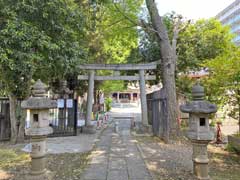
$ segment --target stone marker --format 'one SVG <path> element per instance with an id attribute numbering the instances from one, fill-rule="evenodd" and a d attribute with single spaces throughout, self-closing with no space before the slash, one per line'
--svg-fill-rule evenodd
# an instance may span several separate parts
<path id="1" fill-rule="evenodd" d="M 193 156 L 192 154 L 193 162 L 193 166 L 194 174 L 198 179 L 202 180 L 206 180 L 210 179 L 208 173 L 208 163 L 209 161 L 207 151 L 207 146 L 210 141 L 214 139 L 214 134 L 210 131 L 209 124 L 209 114 L 214 113 L 218 110 L 217 109 L 216 105 L 212 104 L 209 102 L 204 100 L 204 88 L 197 83 L 197 84 L 193 86 L 192 91 L 192 95 L 193 101 L 180 106 L 181 111 L 185 113 L 189 113 L 189 129 L 187 135 L 190 140 L 191 140 L 193 147 Z"/>
<path id="2" fill-rule="evenodd" d="M 33 87 L 32 94 L 33 96 L 26 100 L 22 102 L 21 107 L 24 109 L 30 109 L 30 128 L 26 129 L 25 132 L 27 136 L 30 136 L 32 148 L 31 153 L 31 167 L 30 174 L 26 176 L 26 179 L 37 180 L 48 180 L 52 179 L 52 173 L 46 170 L 45 165 L 46 145 L 46 141 L 47 135 L 52 133 L 53 131 L 49 124 L 49 109 L 56 108 L 57 106 L 57 102 L 46 97 L 46 85 L 41 82 L 39 79 Z"/>

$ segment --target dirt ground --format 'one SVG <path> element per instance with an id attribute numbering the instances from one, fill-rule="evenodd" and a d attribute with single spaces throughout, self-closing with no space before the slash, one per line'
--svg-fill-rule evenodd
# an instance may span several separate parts
<path id="1" fill-rule="evenodd" d="M 192 172 L 191 151 L 191 144 L 185 141 L 172 144 L 165 144 L 157 138 L 153 137 L 137 137 L 137 143 L 141 150 L 147 166 L 152 175 L 154 180 L 192 180 L 193 178 Z M 48 160 L 47 167 L 50 170 L 55 173 L 54 179 L 59 180 L 79 180 L 81 174 L 91 158 L 90 152 L 86 153 L 68 153 L 51 155 L 47 155 Z M 209 145 L 208 150 L 209 150 L 210 166 L 210 175 L 213 180 L 240 180 L 240 155 L 226 151 L 223 146 L 218 147 L 214 145 Z M 29 170 L 30 160 L 29 154 L 23 152 L 17 148 L 11 148 L 7 145 L 0 144 L 0 180 L 23 180 Z"/>
<path id="2" fill-rule="evenodd" d="M 138 141 L 139 147 L 142 152 L 144 158 L 149 170 L 152 175 L 154 180 L 190 180 L 194 179 L 192 172 L 192 163 L 191 156 L 192 152 L 191 143 L 186 140 L 179 141 L 172 144 L 166 144 L 158 138 L 154 137 L 137 137 Z M 208 152 L 210 161 L 209 166 L 209 174 L 212 180 L 240 180 L 240 156 L 235 153 L 228 152 L 225 147 L 225 145 L 217 146 L 211 143 L 208 147 Z"/>
<path id="3" fill-rule="evenodd" d="M 49 169 L 54 175 L 54 179 L 59 180 L 79 180 L 80 175 L 82 172 L 84 168 L 88 163 L 90 153 L 63 153 L 65 154 L 61 154 L 47 155 L 48 162 L 47 163 L 47 169 Z M 29 154 L 25 153 L 18 149 L 10 149 L 7 147 L 1 147 L 0 150 L 0 180 L 25 180 L 25 175 L 26 177 L 27 172 L 29 172 L 30 162 L 30 158 Z"/>

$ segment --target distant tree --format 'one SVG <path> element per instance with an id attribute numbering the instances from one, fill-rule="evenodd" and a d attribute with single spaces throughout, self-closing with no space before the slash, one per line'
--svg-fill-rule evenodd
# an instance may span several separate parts
<path id="1" fill-rule="evenodd" d="M 190 24 L 182 31 L 179 34 L 177 49 L 178 60 L 177 62 L 178 72 L 185 72 L 191 70 L 197 70 L 202 66 L 199 66 L 204 60 L 216 58 L 216 57 L 232 48 L 233 44 L 231 40 L 235 37 L 230 33 L 230 29 L 228 26 L 224 26 L 217 20 L 211 19 L 204 20 L 199 20 Z"/>
<path id="2" fill-rule="evenodd" d="M 0 77 L 3 84 L 10 99 L 11 138 L 12 143 L 23 140 L 24 136 L 24 123 L 25 117 L 16 115 L 18 107 L 16 102 L 18 98 L 23 98 L 28 97 L 32 78 L 40 78 L 47 82 L 48 82 L 55 78 L 63 78 L 66 73 L 72 70 L 77 63 L 82 60 L 83 52 L 80 44 L 82 25 L 81 27 L 82 18 L 79 10 L 73 0 L 46 0 L 48 1 L 37 0 L 33 1 L 27 0 L 12 1 L 8 0 L 0 0 Z"/>
<path id="3" fill-rule="evenodd" d="M 122 91 L 125 90 L 126 86 L 125 88 L 124 83 L 123 81 L 106 81 L 105 83 L 100 86 L 100 88 L 106 95 L 110 95 L 111 91 L 112 92 Z"/>
<path id="4" fill-rule="evenodd" d="M 208 78 L 206 78 L 203 84 L 206 86 L 207 96 L 209 100 L 214 102 L 218 104 L 220 108 L 223 107 L 227 108 L 227 115 L 235 119 L 238 119 L 239 123 L 239 133 L 240 131 L 240 57 L 240 48 L 234 48 L 229 51 L 224 53 L 213 59 L 207 61 L 202 65 L 209 67 L 210 70 L 210 74 Z"/>
<path id="5" fill-rule="evenodd" d="M 93 0 L 91 1 L 78 1 L 79 6 L 84 13 L 86 17 L 85 26 L 85 36 L 84 40 L 87 51 L 87 59 L 88 63 L 100 63 L 113 64 L 127 63 L 129 59 L 127 58 L 132 55 L 134 50 L 138 48 L 138 32 L 136 24 L 143 0 L 137 1 L 133 0 L 123 1 L 116 2 L 111 0 Z M 97 91 L 100 89 L 110 90 L 114 86 L 118 85 L 120 87 L 124 86 L 124 81 L 118 81 L 111 83 L 104 81 L 95 81 L 95 99 L 97 99 Z M 111 74 L 111 72 L 107 71 L 98 71 L 97 73 L 100 75 L 104 75 Z"/>

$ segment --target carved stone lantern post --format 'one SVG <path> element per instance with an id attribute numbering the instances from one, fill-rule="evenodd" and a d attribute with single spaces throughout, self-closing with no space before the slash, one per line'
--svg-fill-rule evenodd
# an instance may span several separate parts
<path id="1" fill-rule="evenodd" d="M 207 180 L 209 179 L 208 170 L 208 163 L 209 161 L 207 151 L 207 146 L 210 141 L 214 139 L 214 134 L 210 131 L 209 124 L 209 114 L 214 113 L 218 110 L 217 109 L 216 105 L 212 104 L 209 102 L 204 100 L 204 88 L 197 83 L 197 84 L 193 86 L 192 91 L 192 97 L 193 101 L 180 106 L 180 110 L 185 113 L 189 113 L 189 129 L 187 135 L 190 140 L 191 140 L 193 147 L 193 153 L 192 157 L 193 161 L 193 165 L 194 175 L 199 179 L 203 180 Z"/>
<path id="2" fill-rule="evenodd" d="M 32 159 L 31 162 L 31 168 L 30 175 L 27 176 L 27 179 L 33 179 L 42 180 L 51 179 L 51 174 L 50 172 L 46 170 L 45 165 L 46 145 L 46 141 L 47 135 L 52 133 L 53 131 L 49 124 L 50 117 L 49 116 L 49 109 L 56 108 L 57 106 L 57 102 L 46 97 L 46 85 L 41 82 L 41 80 L 38 80 L 33 87 L 32 93 L 32 97 L 22 102 L 21 107 L 24 109 L 29 109 L 30 111 L 30 128 L 26 129 L 25 131 L 26 135 L 30 136 L 31 140 L 32 149 L 30 154 Z"/>

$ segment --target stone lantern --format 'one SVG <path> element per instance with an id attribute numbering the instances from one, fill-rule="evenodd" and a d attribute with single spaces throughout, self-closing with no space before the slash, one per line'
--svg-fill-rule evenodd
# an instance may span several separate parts
<path id="1" fill-rule="evenodd" d="M 30 175 L 27 176 L 27 179 L 34 179 L 40 180 L 51 179 L 51 173 L 45 169 L 45 165 L 46 145 L 46 141 L 47 135 L 52 133 L 53 129 L 49 125 L 49 119 L 50 121 L 49 113 L 49 109 L 57 108 L 57 102 L 46 97 L 46 85 L 41 82 L 41 80 L 38 80 L 33 87 L 32 92 L 32 97 L 22 102 L 21 107 L 30 111 L 30 128 L 26 129 L 25 132 L 27 136 L 30 136 L 31 145 L 32 147 L 31 154 L 31 170 Z"/>
<path id="2" fill-rule="evenodd" d="M 210 131 L 209 122 L 209 114 L 214 113 L 218 110 L 217 109 L 216 105 L 212 104 L 209 102 L 204 100 L 204 88 L 197 83 L 197 84 L 193 86 L 192 91 L 192 97 L 193 101 L 180 106 L 180 110 L 185 113 L 189 113 L 189 128 L 187 134 L 188 138 L 191 140 L 193 147 L 193 168 L 195 176 L 199 179 L 203 180 L 207 180 L 209 179 L 208 170 L 208 163 L 209 161 L 207 151 L 207 146 L 209 142 L 213 140 L 214 136 L 214 134 Z"/>

